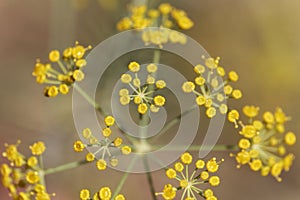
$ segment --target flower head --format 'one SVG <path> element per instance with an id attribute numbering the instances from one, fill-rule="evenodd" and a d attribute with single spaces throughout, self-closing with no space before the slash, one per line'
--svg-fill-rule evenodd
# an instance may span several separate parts
<path id="1" fill-rule="evenodd" d="M 238 167 L 248 164 L 253 171 L 260 171 L 262 176 L 266 176 L 270 174 L 279 181 L 281 181 L 280 176 L 283 170 L 288 172 L 293 162 L 294 155 L 290 153 L 287 153 L 286 146 L 290 146 L 294 145 L 296 141 L 296 137 L 294 133 L 285 131 L 285 122 L 290 119 L 284 113 L 281 108 L 277 108 L 275 112 L 264 112 L 262 121 L 254 118 L 258 115 L 259 108 L 254 106 L 245 106 L 243 109 L 243 114 L 249 118 L 248 123 L 244 125 L 242 122 L 239 122 L 241 125 L 240 135 L 243 136 L 238 143 L 240 150 L 236 155 L 233 155 L 238 163 Z"/>
<path id="2" fill-rule="evenodd" d="M 100 188 L 98 192 L 96 192 L 92 197 L 89 190 L 87 189 L 83 189 L 80 191 L 80 195 L 79 195 L 81 200 L 97 200 L 95 199 L 104 200 L 112 200 L 112 192 L 110 188 L 106 186 L 107 187 L 104 187 Z M 122 194 L 117 194 L 113 200 L 125 200 L 125 196 Z"/>
<path id="3" fill-rule="evenodd" d="M 191 175 L 189 175 L 189 168 L 192 163 L 193 159 L 192 155 L 188 152 L 181 154 L 181 162 L 175 163 L 174 167 L 166 170 L 166 175 L 169 179 L 173 179 L 179 182 L 178 187 L 175 187 L 170 184 L 166 184 L 162 192 L 155 193 L 157 195 L 161 195 L 166 200 L 170 200 L 174 199 L 179 191 L 183 189 L 181 199 L 193 199 L 193 200 L 197 199 L 196 195 L 198 194 L 202 197 L 206 199 L 216 199 L 215 195 L 211 189 L 204 189 L 199 187 L 202 185 L 208 184 L 212 186 L 218 186 L 220 183 L 220 178 L 217 176 L 212 174 L 218 171 L 220 162 L 216 162 L 216 158 L 212 158 L 212 159 L 206 162 L 202 160 L 197 160 L 192 168 L 194 169 Z"/>
<path id="4" fill-rule="evenodd" d="M 40 159 L 45 150 L 45 146 L 43 142 L 40 141 L 35 143 L 29 147 L 31 150 L 31 156 L 27 157 L 18 151 L 18 147 L 20 143 L 18 140 L 17 144 L 5 144 L 6 150 L 1 154 L 6 158 L 7 158 L 10 164 L 3 164 L 0 166 L 0 170 L 2 178 L 2 182 L 3 186 L 9 190 L 10 196 L 14 199 L 23 199 L 28 200 L 32 199 L 43 200 L 50 200 L 54 194 L 47 193 L 45 186 L 41 183 L 43 170 L 40 161 Z"/>
<path id="5" fill-rule="evenodd" d="M 110 127 L 114 125 L 115 119 L 111 116 L 106 116 L 104 120 L 106 127 L 102 131 L 102 136 L 103 138 L 99 139 L 94 136 L 89 128 L 87 128 L 82 131 L 82 136 L 89 142 L 85 144 L 81 141 L 75 141 L 73 147 L 76 152 L 80 152 L 84 150 L 84 148 L 89 147 L 92 152 L 86 153 L 86 161 L 90 162 L 94 161 L 97 157 L 99 155 L 96 165 L 99 170 L 105 170 L 107 166 L 107 161 L 108 159 L 111 166 L 118 166 L 118 160 L 116 156 L 116 151 L 125 155 L 131 154 L 131 147 L 122 144 L 123 142 L 122 138 L 117 137 L 113 140 L 109 139 L 112 133 L 112 131 Z"/>
<path id="6" fill-rule="evenodd" d="M 230 98 L 237 99 L 241 99 L 242 95 L 241 91 L 237 89 L 233 89 L 231 85 L 228 84 L 231 82 L 235 82 L 238 80 L 238 76 L 236 72 L 230 71 L 228 74 L 227 80 L 223 81 L 221 77 L 225 77 L 225 69 L 218 65 L 220 58 L 203 58 L 206 65 L 199 64 L 194 67 L 194 70 L 197 75 L 193 81 L 184 82 L 182 86 L 182 90 L 186 93 L 193 93 L 197 96 L 195 100 L 198 105 L 206 108 L 206 115 L 210 118 L 214 117 L 218 112 L 222 114 L 228 114 L 228 107 L 225 101 Z"/>
<path id="7" fill-rule="evenodd" d="M 45 63 L 41 63 L 39 59 L 37 61 L 32 75 L 36 77 L 36 82 L 40 84 L 47 84 L 44 90 L 45 96 L 50 97 L 56 97 L 59 93 L 63 94 L 67 94 L 69 91 L 71 86 L 77 81 L 81 81 L 85 78 L 82 69 L 87 63 L 85 59 L 83 58 L 87 50 L 91 49 L 91 46 L 85 47 L 81 46 L 77 41 L 75 46 L 66 48 L 62 53 L 57 50 L 52 50 L 49 54 L 49 62 Z"/>
<path id="8" fill-rule="evenodd" d="M 186 30 L 191 29 L 194 25 L 193 21 L 188 17 L 185 11 L 177 9 L 168 3 L 161 3 L 157 9 L 148 9 L 146 5 L 134 6 L 129 7 L 130 11 L 130 15 L 123 18 L 117 23 L 117 30 L 121 31 L 133 29 L 139 29 L 142 33 L 141 37 L 146 45 L 151 44 L 157 45 L 162 48 L 163 44 L 169 42 L 173 43 L 186 44 L 186 39 L 185 35 L 175 31 L 168 29 L 177 29 Z M 167 29 L 158 29 L 154 30 L 150 29 L 144 29 L 148 27 L 154 27 L 169 28 Z"/>
<path id="9" fill-rule="evenodd" d="M 156 64 L 150 64 L 146 67 L 148 74 L 147 80 L 145 80 L 146 84 L 142 84 L 142 81 L 140 80 L 138 72 L 141 70 L 140 64 L 136 62 L 132 62 L 128 64 L 128 68 L 134 75 L 128 73 L 122 74 L 121 79 L 123 83 L 128 85 L 128 87 L 124 88 L 119 91 L 120 99 L 120 103 L 123 105 L 128 105 L 132 101 L 137 105 L 137 109 L 140 114 L 146 114 L 149 110 L 152 112 L 158 112 L 160 108 L 165 105 L 166 101 L 165 97 L 161 95 L 154 95 L 155 92 L 160 90 L 166 87 L 166 82 L 162 80 L 156 80 L 155 74 L 158 68 Z M 129 90 L 133 90 L 133 94 L 130 94 Z"/>

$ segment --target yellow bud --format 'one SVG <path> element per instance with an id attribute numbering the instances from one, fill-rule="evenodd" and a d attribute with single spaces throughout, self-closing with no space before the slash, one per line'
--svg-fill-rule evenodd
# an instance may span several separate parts
<path id="1" fill-rule="evenodd" d="M 94 154 L 89 152 L 86 156 L 86 160 L 89 162 L 91 162 L 95 160 L 95 155 Z"/>
<path id="2" fill-rule="evenodd" d="M 121 80 L 122 82 L 127 84 L 131 82 L 132 80 L 132 78 L 130 74 L 122 74 L 121 76 Z"/>
<path id="3" fill-rule="evenodd" d="M 162 89 L 166 87 L 166 82 L 162 80 L 158 80 L 157 82 L 156 80 L 156 86 L 158 89 Z"/>
<path id="4" fill-rule="evenodd" d="M 176 171 L 174 169 L 170 168 L 166 171 L 166 176 L 171 179 L 175 179 L 177 175 Z"/>
<path id="5" fill-rule="evenodd" d="M 151 73 L 153 73 L 157 71 L 157 65 L 152 63 L 148 65 L 147 64 L 147 68 L 146 66 L 148 72 Z"/>
<path id="6" fill-rule="evenodd" d="M 198 74 L 203 74 L 205 71 L 205 67 L 203 65 L 199 64 L 194 67 L 194 71 Z"/>
<path id="7" fill-rule="evenodd" d="M 133 72 L 138 72 L 140 69 L 140 64 L 136 62 L 130 62 L 128 66 L 128 69 Z"/>
<path id="8" fill-rule="evenodd" d="M 192 82 L 185 82 L 182 86 L 182 90 L 187 93 L 189 93 L 193 91 L 194 91 L 195 87 L 194 83 Z"/>
<path id="9" fill-rule="evenodd" d="M 121 149 L 122 153 L 125 155 L 127 155 L 131 153 L 131 148 L 128 146 L 123 146 Z"/>
<path id="10" fill-rule="evenodd" d="M 220 183 L 220 178 L 217 176 L 212 176 L 211 178 L 210 176 L 209 183 L 213 186 L 218 186 Z"/>
<path id="11" fill-rule="evenodd" d="M 83 151 L 83 150 L 85 146 L 81 141 L 75 141 L 74 145 L 73 146 L 73 147 L 76 152 L 80 152 Z"/>
<path id="12" fill-rule="evenodd" d="M 148 108 L 147 104 L 143 103 L 141 104 L 139 104 L 138 107 L 138 112 L 141 114 L 145 114 L 147 112 Z"/>
<path id="13" fill-rule="evenodd" d="M 55 50 L 54 50 L 50 52 L 49 55 L 49 60 L 52 62 L 58 62 L 60 58 L 60 54 L 59 51 Z"/>
<path id="14" fill-rule="evenodd" d="M 165 99 L 163 96 L 157 95 L 159 96 L 155 96 L 153 100 L 155 105 L 158 106 L 163 106 L 164 105 L 166 100 Z"/>
<path id="15" fill-rule="evenodd" d="M 185 164 L 190 164 L 192 161 L 192 155 L 190 153 L 186 152 L 187 153 L 183 153 L 181 156 L 181 161 Z"/>
<path id="16" fill-rule="evenodd" d="M 105 137 L 109 137 L 110 136 L 112 132 L 110 128 L 104 128 L 102 131 L 102 135 Z"/>
<path id="17" fill-rule="evenodd" d="M 114 117 L 112 116 L 106 116 L 104 120 L 106 126 L 110 126 L 114 125 L 115 121 Z"/>
<path id="18" fill-rule="evenodd" d="M 295 144 L 296 142 L 296 137 L 294 133 L 293 132 L 289 132 L 285 135 L 284 140 L 285 138 L 285 142 L 287 145 L 291 145 L 290 146 Z"/>
<path id="19" fill-rule="evenodd" d="M 102 159 L 101 159 L 97 161 L 96 164 L 97 168 L 100 170 L 105 170 L 107 165 L 106 161 Z"/>
<path id="20" fill-rule="evenodd" d="M 239 77 L 237 73 L 234 71 L 230 71 L 228 74 L 228 78 L 229 80 L 234 82 L 238 81 Z"/>
<path id="21" fill-rule="evenodd" d="M 109 200 L 110 199 L 112 194 L 111 195 L 111 191 L 109 187 L 104 187 L 100 189 L 99 193 L 100 199 L 107 200 Z"/>

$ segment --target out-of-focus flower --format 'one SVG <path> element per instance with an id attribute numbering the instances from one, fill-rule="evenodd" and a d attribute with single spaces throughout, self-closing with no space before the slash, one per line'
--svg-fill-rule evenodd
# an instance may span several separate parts
<path id="1" fill-rule="evenodd" d="M 87 189 L 83 189 L 80 191 L 80 195 L 79 195 L 81 200 L 112 200 L 112 196 L 113 197 L 111 189 L 108 187 L 102 187 L 98 192 L 91 196 L 90 191 Z M 113 200 L 125 200 L 125 196 L 122 194 L 117 194 Z"/>
<path id="2" fill-rule="evenodd" d="M 87 63 L 84 57 L 86 51 L 92 48 L 91 46 L 85 47 L 81 46 L 77 41 L 74 47 L 69 47 L 64 50 L 62 54 L 57 50 L 52 50 L 49 54 L 49 61 L 52 63 L 41 63 L 39 59 L 37 61 L 34 68 L 32 75 L 36 77 L 36 82 L 40 84 L 47 84 L 44 90 L 45 96 L 50 97 L 56 97 L 59 93 L 63 94 L 67 94 L 69 91 L 71 86 L 77 81 L 81 81 L 85 78 L 82 69 Z M 54 68 L 53 64 L 57 65 Z"/>
<path id="3" fill-rule="evenodd" d="M 10 161 L 10 164 L 2 164 L 0 169 L 2 177 L 2 182 L 3 186 L 9 190 L 9 194 L 13 199 L 18 200 L 28 200 L 32 199 L 41 200 L 50 200 L 54 194 L 48 194 L 45 187 L 43 184 L 43 171 L 40 160 L 42 155 L 46 148 L 44 143 L 40 141 L 35 143 L 29 147 L 31 150 L 32 154 L 30 157 L 26 157 L 18 151 L 18 147 L 20 143 L 18 140 L 17 144 L 5 144 L 6 150 L 1 154 Z"/>
<path id="4" fill-rule="evenodd" d="M 162 192 L 156 193 L 156 195 L 161 195 L 166 200 L 170 200 L 174 199 L 179 191 L 183 189 L 180 199 L 191 200 L 196 200 L 198 195 L 208 200 L 216 200 L 217 198 L 214 193 L 211 189 L 205 189 L 201 187 L 203 184 L 204 188 L 206 184 L 213 186 L 218 186 L 220 183 L 220 178 L 217 176 L 212 174 L 218 171 L 220 162 L 224 160 L 217 162 L 216 158 L 212 158 L 212 159 L 206 162 L 202 160 L 198 160 L 195 162 L 195 166 L 192 166 L 193 171 L 191 175 L 189 175 L 189 168 L 193 160 L 192 155 L 186 152 L 181 155 L 181 162 L 175 163 L 174 168 L 170 168 L 166 170 L 166 175 L 169 179 L 173 179 L 178 181 L 179 183 L 178 187 L 175 187 L 170 184 L 166 184 Z"/>
<path id="5" fill-rule="evenodd" d="M 140 114 L 146 114 L 149 110 L 152 112 L 159 112 L 160 107 L 164 106 L 166 101 L 165 97 L 158 95 L 154 95 L 155 92 L 162 89 L 166 87 L 166 82 L 163 80 L 156 80 L 155 75 L 158 69 L 157 65 L 152 63 L 146 66 L 148 74 L 147 79 L 143 85 L 139 77 L 138 73 L 141 67 L 139 63 L 135 62 L 129 62 L 128 68 L 134 75 L 128 73 L 122 74 L 121 79 L 122 83 L 128 84 L 128 88 L 124 88 L 119 91 L 120 99 L 120 103 L 123 105 L 128 105 L 132 101 L 137 105 L 137 109 Z M 130 94 L 129 90 L 133 90 L 133 94 Z"/>
<path id="6" fill-rule="evenodd" d="M 95 160 L 97 155 L 100 154 L 99 158 L 96 163 L 97 168 L 100 170 L 105 170 L 107 166 L 107 161 L 108 159 L 111 166 L 116 166 L 118 165 L 118 161 L 116 153 L 115 149 L 116 150 L 121 153 L 125 155 L 127 155 L 131 153 L 131 147 L 122 144 L 123 142 L 122 138 L 118 137 L 117 137 L 113 140 L 109 139 L 110 135 L 111 137 L 112 131 L 110 127 L 114 125 L 115 119 L 111 116 L 106 116 L 104 122 L 105 120 L 106 129 L 105 127 L 102 131 L 102 135 L 104 138 L 99 140 L 94 136 L 89 128 L 84 129 L 82 132 L 83 137 L 89 141 L 89 142 L 85 144 L 81 141 L 75 141 L 73 147 L 76 152 L 81 152 L 85 149 L 83 148 L 89 147 L 90 151 L 95 150 L 86 154 L 86 159 L 89 163 Z"/>
<path id="7" fill-rule="evenodd" d="M 280 176 L 283 170 L 288 172 L 294 159 L 294 155 L 290 153 L 287 153 L 286 146 L 290 146 L 294 145 L 296 141 L 296 137 L 294 133 L 285 131 L 285 122 L 291 119 L 285 115 L 281 108 L 277 108 L 275 112 L 267 112 L 263 113 L 262 120 L 255 119 L 259 113 L 259 108 L 254 106 L 245 106 L 243 109 L 243 114 L 249 118 L 248 123 L 244 125 L 240 120 L 239 122 L 241 129 L 240 134 L 244 137 L 238 141 L 238 146 L 240 147 L 240 151 L 236 155 L 230 154 L 235 157 L 239 167 L 248 164 L 253 171 L 260 171 L 262 176 L 266 176 L 270 174 L 279 181 L 281 181 Z M 234 120 L 238 120 L 238 116 L 237 118 Z"/>
<path id="8" fill-rule="evenodd" d="M 121 31 L 133 29 L 141 29 L 138 31 L 142 31 L 142 39 L 146 45 L 151 44 L 157 45 L 162 48 L 163 44 L 169 42 L 173 43 L 186 44 L 186 39 L 185 35 L 178 32 L 169 29 L 176 29 L 187 30 L 193 27 L 194 25 L 193 21 L 188 17 L 185 11 L 178 9 L 174 7 L 168 3 L 161 3 L 157 9 L 149 9 L 146 5 L 134 6 L 129 7 L 129 16 L 122 18 L 117 24 L 117 30 Z M 167 29 L 161 29 L 156 30 L 146 29 L 148 27 L 156 27 L 169 28 Z"/>
<path id="9" fill-rule="evenodd" d="M 241 99 L 242 95 L 241 91 L 237 89 L 233 89 L 230 83 L 238 81 L 239 77 L 235 71 L 230 71 L 227 76 L 227 80 L 223 80 L 222 77 L 225 77 L 226 73 L 223 67 L 219 66 L 219 62 L 220 58 L 218 56 L 216 59 L 212 58 L 207 58 L 203 57 L 205 65 L 197 64 L 199 65 L 194 66 L 194 70 L 197 75 L 193 81 L 188 81 L 182 84 L 182 90 L 186 93 L 193 93 L 197 96 L 195 100 L 198 105 L 206 108 L 206 115 L 210 118 L 214 117 L 219 111 L 222 114 L 228 114 L 228 107 L 225 101 L 230 98 L 237 99 Z"/>

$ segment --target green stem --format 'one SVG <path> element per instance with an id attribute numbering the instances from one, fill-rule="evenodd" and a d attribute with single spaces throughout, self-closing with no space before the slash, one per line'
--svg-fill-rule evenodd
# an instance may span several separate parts
<path id="1" fill-rule="evenodd" d="M 126 168 L 126 172 L 123 175 L 112 197 L 113 200 L 117 195 L 118 195 L 122 188 L 127 178 L 128 177 L 131 170 L 133 166 L 134 165 L 137 158 L 138 157 L 134 157 L 129 164 L 127 170 Z"/>
<path id="2" fill-rule="evenodd" d="M 143 127 L 146 126 L 149 122 L 150 118 L 149 117 L 149 111 L 150 113 L 149 109 L 148 112 L 142 115 L 140 115 L 140 120 L 139 124 L 141 127 L 140 132 L 141 140 L 145 140 L 144 139 L 147 133 L 147 129 Z M 154 50 L 153 59 L 153 63 L 159 63 L 160 59 L 160 50 L 156 49 Z M 148 92 L 154 91 L 155 87 L 155 85 L 154 84 L 150 84 L 148 87 Z M 147 96 L 152 97 L 153 97 L 154 93 L 152 93 Z M 154 79 L 156 77 L 156 73 L 154 73 L 153 75 Z"/>
<path id="3" fill-rule="evenodd" d="M 40 171 L 40 176 L 41 180 L 40 178 L 40 183 L 46 187 L 45 176 L 45 175 L 44 171 Z M 41 154 L 38 158 L 39 160 L 39 164 L 41 169 L 44 169 L 44 165 L 42 156 Z"/>
<path id="4" fill-rule="evenodd" d="M 90 163 L 91 162 L 85 161 L 87 160 L 83 160 L 81 161 L 77 161 L 61 165 L 53 168 L 49 168 L 44 170 L 44 175 L 47 175 L 57 173 L 63 171 L 64 171 L 78 167 L 82 165 Z"/>
<path id="5" fill-rule="evenodd" d="M 153 181 L 150 170 L 148 161 L 146 157 L 143 158 L 145 159 L 143 159 L 146 172 L 147 178 L 148 183 L 150 188 L 150 192 L 153 200 L 157 200 L 157 198 L 155 194 L 156 191 L 155 190 Z"/>
<path id="6" fill-rule="evenodd" d="M 82 96 L 83 97 L 98 111 L 99 111 L 101 115 L 105 116 L 107 113 L 101 108 L 99 104 L 94 101 L 94 99 L 89 96 L 81 87 L 76 84 L 73 85 L 73 86 L 75 90 L 77 90 Z"/>

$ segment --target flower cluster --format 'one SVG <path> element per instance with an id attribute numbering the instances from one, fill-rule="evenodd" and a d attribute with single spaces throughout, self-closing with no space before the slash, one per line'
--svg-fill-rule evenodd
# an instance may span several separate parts
<path id="1" fill-rule="evenodd" d="M 146 66 L 148 74 L 146 84 L 142 85 L 141 81 L 138 75 L 141 67 L 139 63 L 135 62 L 130 62 L 128 66 L 129 70 L 134 73 L 134 79 L 131 74 L 127 73 L 121 75 L 121 81 L 129 86 L 128 88 L 124 88 L 119 91 L 120 99 L 120 103 L 123 105 L 128 105 L 132 100 L 138 107 L 137 109 L 140 114 L 146 114 L 149 109 L 153 112 L 159 112 L 160 107 L 164 106 L 166 101 L 164 97 L 160 95 L 155 95 L 153 93 L 166 87 L 166 82 L 162 80 L 155 80 L 155 74 L 157 71 L 157 65 L 152 63 Z M 133 94 L 129 94 L 129 89 L 133 90 Z"/>
<path id="2" fill-rule="evenodd" d="M 2 154 L 11 164 L 2 164 L 1 167 L 2 182 L 3 186 L 9 190 L 9 193 L 12 198 L 17 200 L 29 200 L 33 198 L 37 200 L 50 200 L 54 194 L 48 194 L 44 185 L 43 184 L 43 171 L 40 160 L 41 160 L 41 156 L 44 152 L 46 148 L 43 142 L 37 142 L 30 146 L 31 156 L 27 158 L 17 150 L 20 143 L 18 140 L 17 144 L 5 144 L 6 150 Z"/>
<path id="3" fill-rule="evenodd" d="M 105 120 L 106 129 L 105 127 L 102 131 L 102 135 L 104 139 L 99 140 L 92 134 L 91 130 L 87 128 L 82 131 L 82 136 L 86 139 L 90 141 L 86 144 L 85 144 L 81 141 L 75 141 L 73 147 L 76 152 L 82 152 L 86 147 L 90 147 L 92 149 L 96 149 L 94 150 L 96 151 L 87 153 L 86 157 L 86 161 L 91 162 L 95 160 L 97 154 L 102 154 L 100 155 L 98 161 L 97 159 L 96 165 L 99 170 L 105 170 L 107 166 L 107 156 L 111 166 L 117 166 L 118 164 L 118 160 L 114 154 L 113 156 L 112 149 L 113 151 L 117 150 L 122 153 L 122 154 L 127 155 L 131 153 L 131 147 L 122 144 L 123 142 L 122 138 L 118 137 L 113 140 L 108 139 L 112 133 L 112 131 L 110 127 L 114 125 L 115 121 L 115 119 L 111 116 L 106 116 L 104 122 Z"/>
<path id="4" fill-rule="evenodd" d="M 180 9 L 177 9 L 168 3 L 161 3 L 157 9 L 149 9 L 144 5 L 138 6 L 134 6 L 130 7 L 130 16 L 122 18 L 117 25 L 118 30 L 122 31 L 132 29 L 144 29 L 142 34 L 142 39 L 146 45 L 151 43 L 162 47 L 162 45 L 168 42 L 175 43 L 186 44 L 186 37 L 182 34 L 176 31 L 168 30 L 175 28 L 185 30 L 192 28 L 194 24 L 192 20 L 187 16 L 186 12 Z M 168 29 L 156 30 L 146 29 L 148 27 L 157 27 L 170 28 Z"/>
<path id="5" fill-rule="evenodd" d="M 80 192 L 80 199 L 83 200 L 112 200 L 112 193 L 110 188 L 108 187 L 104 187 L 100 188 L 99 192 L 95 193 L 91 199 L 90 191 L 87 189 L 82 189 Z M 117 194 L 114 199 L 115 200 L 125 200 L 125 198 L 123 194 Z"/>
<path id="6" fill-rule="evenodd" d="M 198 64 L 194 66 L 194 70 L 197 75 L 193 81 L 188 81 L 182 84 L 182 90 L 187 93 L 193 93 L 197 96 L 196 99 L 196 103 L 200 106 L 206 107 L 206 115 L 210 118 L 214 117 L 219 109 L 220 114 L 227 114 L 228 108 L 225 101 L 229 98 L 240 99 L 242 95 L 241 91 L 232 87 L 229 83 L 238 81 L 239 77 L 235 71 L 230 71 L 227 76 L 227 80 L 223 81 L 222 79 L 226 74 L 226 73 L 223 67 L 219 66 L 219 62 L 220 58 L 218 56 L 216 59 L 212 58 L 207 58 L 203 57 L 205 65 Z"/>
<path id="7" fill-rule="evenodd" d="M 82 72 L 82 68 L 87 65 L 87 61 L 83 58 L 87 50 L 91 49 L 91 46 L 85 47 L 81 46 L 77 41 L 75 46 L 66 48 L 61 55 L 61 54 L 58 50 L 54 50 L 49 53 L 49 61 L 52 63 L 46 62 L 48 63 L 41 63 L 39 59 L 37 61 L 34 68 L 32 75 L 36 77 L 36 82 L 40 84 L 47 84 L 44 90 L 45 96 L 50 97 L 56 97 L 59 93 L 63 94 L 67 94 L 75 81 L 82 81 L 84 78 L 84 73 Z M 53 66 L 54 62 L 57 66 L 55 67 Z"/>
<path id="8" fill-rule="evenodd" d="M 223 160 L 219 162 L 216 161 L 216 158 L 212 158 L 212 159 L 206 162 L 200 159 L 195 162 L 195 166 L 191 167 L 194 169 L 191 175 L 189 177 L 189 166 L 192 162 L 193 159 L 191 154 L 186 152 L 181 155 L 181 162 L 175 163 L 174 168 L 170 168 L 166 170 L 166 176 L 170 179 L 174 179 L 178 181 L 180 186 L 174 187 L 170 184 L 165 185 L 163 191 L 155 194 L 160 195 L 166 200 L 171 200 L 175 198 L 178 191 L 183 190 L 181 197 L 181 199 L 190 200 L 196 200 L 197 198 L 196 196 L 197 194 L 204 198 L 208 200 L 218 200 L 214 193 L 211 189 L 207 189 L 199 188 L 200 185 L 210 184 L 212 186 L 218 186 L 220 183 L 220 178 L 215 175 L 210 174 L 217 172 L 219 168 L 219 165 Z"/>
<path id="9" fill-rule="evenodd" d="M 240 134 L 244 137 L 238 141 L 238 145 L 241 150 L 237 155 L 233 155 L 238 163 L 238 167 L 248 164 L 253 171 L 260 171 L 262 176 L 266 176 L 270 174 L 279 181 L 281 181 L 280 176 L 283 170 L 289 171 L 293 161 L 294 155 L 290 153 L 287 153 L 286 146 L 290 146 L 294 145 L 296 141 L 296 137 L 294 133 L 285 131 L 285 122 L 289 120 L 281 108 L 277 108 L 275 112 L 264 112 L 262 116 L 262 120 L 255 119 L 259 112 L 259 108 L 254 106 L 245 106 L 243 109 L 243 114 L 249 118 L 248 124 L 244 125 L 240 120 L 241 129 Z M 233 110 L 235 118 L 230 119 L 231 121 L 238 120 L 238 111 Z"/>

